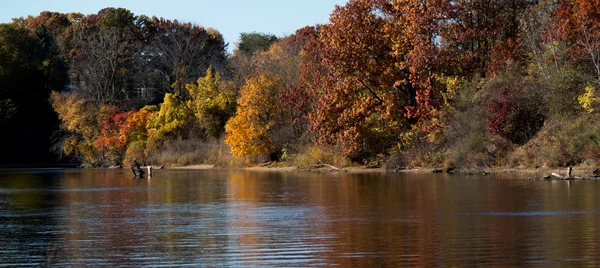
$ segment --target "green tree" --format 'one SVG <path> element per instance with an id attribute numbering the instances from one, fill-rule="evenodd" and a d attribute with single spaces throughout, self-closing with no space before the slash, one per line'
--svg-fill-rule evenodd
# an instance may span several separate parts
<path id="1" fill-rule="evenodd" d="M 4 152 L 0 158 L 0 163 L 49 162 L 54 158 L 47 152 L 50 145 L 50 136 L 57 120 L 48 102 L 50 90 L 47 86 L 48 78 L 46 74 L 44 64 L 47 60 L 42 41 L 34 37 L 32 32 L 15 24 L 0 24 L 0 128 L 5 131 L 0 131 L 0 139 L 3 143 Z"/>
<path id="2" fill-rule="evenodd" d="M 253 32 L 251 33 L 240 33 L 240 40 L 237 49 L 240 52 L 249 57 L 253 55 L 254 53 L 268 50 L 271 44 L 279 40 L 275 35 L 262 33 Z"/>

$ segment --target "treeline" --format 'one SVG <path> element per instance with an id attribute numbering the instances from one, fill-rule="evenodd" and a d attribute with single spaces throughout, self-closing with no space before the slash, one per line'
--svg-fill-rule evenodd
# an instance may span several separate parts
<path id="1" fill-rule="evenodd" d="M 302 28 L 285 38 L 256 33 L 243 33 L 233 55 L 228 55 L 222 36 L 215 30 L 170 20 L 137 16 L 125 9 L 108 8 L 91 15 L 43 12 L 37 17 L 20 18 L 1 26 L 0 124 L 29 133 L 23 122 L 38 122 L 37 115 L 52 119 L 53 114 L 39 108 L 49 106 L 47 99 L 60 120 L 60 129 L 52 134 L 54 150 L 96 167 L 138 161 L 166 164 L 216 163 L 220 165 L 241 165 L 254 161 L 285 161 L 302 167 L 323 163 L 343 165 L 353 162 L 375 166 L 384 164 L 391 168 L 419 166 L 469 168 L 496 166 L 563 166 L 583 163 L 594 164 L 600 159 L 600 133 L 597 88 L 600 83 L 600 0 L 553 1 L 512 0 L 502 1 L 426 1 L 350 0 L 346 5 L 334 8 L 328 24 Z M 29 138 L 3 133 L 6 142 Z"/>

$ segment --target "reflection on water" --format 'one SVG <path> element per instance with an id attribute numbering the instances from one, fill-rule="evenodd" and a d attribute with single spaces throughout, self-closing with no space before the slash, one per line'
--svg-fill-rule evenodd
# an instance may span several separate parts
<path id="1" fill-rule="evenodd" d="M 301 173 L 256 173 L 240 171 L 157 170 L 152 179 L 135 180 L 127 170 L 63 170 L 7 171 L 0 171 L 0 266 L 36 266 L 49 264 L 59 266 L 83 266 L 145 265 L 166 266 L 192 265 L 199 266 L 366 266 L 512 266 L 516 265 L 563 266 L 597 266 L 600 262 L 599 234 L 600 212 L 598 208 L 600 185 L 598 181 L 530 181 L 517 177 L 429 174 L 323 174 Z"/>

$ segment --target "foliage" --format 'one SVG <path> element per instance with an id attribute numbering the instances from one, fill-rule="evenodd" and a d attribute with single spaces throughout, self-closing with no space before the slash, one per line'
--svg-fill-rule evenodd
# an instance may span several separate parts
<path id="1" fill-rule="evenodd" d="M 598 101 L 599 101 L 598 97 L 595 94 L 595 88 L 590 85 L 589 85 L 585 87 L 585 93 L 577 97 L 578 101 L 581 106 L 586 112 L 590 113 L 594 112 L 595 106 L 596 106 Z"/>
<path id="2" fill-rule="evenodd" d="M 46 141 L 52 135 L 60 152 L 95 166 L 128 163 L 134 160 L 177 165 L 216 162 L 223 166 L 241 166 L 253 159 L 292 160 L 300 166 L 309 166 L 322 161 L 344 166 L 348 159 L 362 163 L 379 163 L 387 158 L 390 166 L 418 166 L 482 168 L 497 165 L 537 165 L 560 166 L 598 160 L 600 131 L 591 123 L 598 120 L 596 88 L 600 82 L 600 4 L 599 0 L 543 1 L 429 0 L 352 0 L 334 9 L 327 24 L 305 27 L 284 38 L 254 32 L 242 34 L 236 50 L 228 57 L 222 35 L 217 30 L 175 20 L 137 15 L 124 8 L 105 8 L 94 14 L 45 12 L 0 25 L 0 128 L 18 131 L 4 131 L 0 135 L 12 152 L 41 146 L 37 153 L 49 147 Z M 50 131 L 55 127 L 59 129 L 53 136 Z"/>
<path id="3" fill-rule="evenodd" d="M 265 75 L 261 75 L 250 79 L 241 90 L 236 115 L 229 120 L 225 126 L 226 131 L 225 142 L 231 146 L 231 151 L 234 156 L 241 157 L 251 155 L 270 154 L 275 150 L 272 137 L 273 123 L 277 117 L 282 116 L 278 112 L 276 100 L 276 89 L 278 81 Z"/>
<path id="4" fill-rule="evenodd" d="M 345 167 L 350 165 L 350 161 L 342 155 L 342 151 L 338 148 L 334 146 L 328 146 L 310 145 L 300 149 L 298 153 L 291 156 L 291 163 L 295 166 L 299 168 L 310 168 L 316 165 L 323 164 L 329 164 L 338 167 Z"/>
<path id="5" fill-rule="evenodd" d="M 57 122 L 57 118 L 48 102 L 50 91 L 60 85 L 50 85 L 54 82 L 53 75 L 55 69 L 53 65 L 49 65 L 51 54 L 48 47 L 53 43 L 52 37 L 37 35 L 32 31 L 22 28 L 15 24 L 0 24 L 0 129 L 5 130 L 0 132 L 0 138 L 3 142 L 4 153 L 0 157 L 0 163 L 46 163 L 54 161 L 55 157 L 49 151 L 51 135 Z"/>
<path id="6" fill-rule="evenodd" d="M 268 50 L 272 43 L 276 42 L 278 39 L 275 35 L 254 32 L 250 33 L 240 33 L 240 40 L 237 49 L 239 52 L 244 54 L 247 56 L 252 56 L 254 53 Z"/>
<path id="7" fill-rule="evenodd" d="M 190 97 L 188 104 L 193 112 L 199 123 L 206 132 L 209 137 L 218 138 L 223 134 L 224 127 L 226 122 L 235 112 L 235 93 L 230 83 L 222 81 L 219 72 L 213 75 L 212 70 L 208 69 L 205 77 L 197 79 L 197 84 L 187 84 L 186 88 Z"/>
<path id="8" fill-rule="evenodd" d="M 149 134 L 147 149 L 151 151 L 156 150 L 168 144 L 169 140 L 180 140 L 186 137 L 186 127 L 193 121 L 194 117 L 192 110 L 176 95 L 169 93 L 167 93 L 162 104 L 160 105 L 160 109 L 150 117 L 149 126 L 148 128 Z"/>
<path id="9" fill-rule="evenodd" d="M 94 145 L 103 156 L 103 161 L 115 164 L 123 162 L 132 143 L 138 142 L 145 142 L 148 137 L 148 132 L 147 127 L 150 116 L 149 110 L 143 109 L 137 111 L 121 112 L 117 111 L 116 107 L 110 107 L 110 115 L 102 120 L 101 125 L 101 133 L 94 141 Z M 139 156 L 139 143 L 136 148 L 132 148 Z"/>
<path id="10" fill-rule="evenodd" d="M 600 82 L 600 2 L 596 0 L 576 0 L 572 1 L 561 2 L 557 8 L 555 14 L 555 21 L 560 33 L 560 38 L 568 43 L 569 53 L 571 61 L 577 65 L 582 65 L 583 69 L 591 75 L 595 76 L 596 81 Z"/>
<path id="11" fill-rule="evenodd" d="M 85 162 L 97 165 L 101 163 L 101 154 L 94 144 L 94 140 L 100 135 L 102 117 L 106 118 L 106 112 L 111 110 L 100 106 L 92 101 L 79 98 L 77 95 L 70 93 L 64 93 L 52 92 L 51 98 L 52 105 L 58 116 L 61 121 L 61 128 L 67 132 L 67 135 L 60 140 L 60 149 L 67 154 L 74 156 Z"/>
<path id="12" fill-rule="evenodd" d="M 276 103 L 274 109 L 277 115 L 269 118 L 271 126 L 269 135 L 272 145 L 270 158 L 279 159 L 283 154 L 283 149 L 288 150 L 300 143 L 306 142 L 308 123 L 307 115 L 311 109 L 313 98 L 300 76 L 301 56 L 304 47 L 307 43 L 307 37 L 301 30 L 293 35 L 271 44 L 267 51 L 256 51 L 250 58 L 242 54 L 234 54 L 233 61 L 238 78 L 234 78 L 234 83 L 247 83 L 252 77 L 267 76 L 277 80 L 277 84 L 273 89 L 272 96 Z"/>
<path id="13" fill-rule="evenodd" d="M 526 146 L 526 150 L 530 153 L 531 162 L 535 163 L 539 166 L 547 166 L 562 167 L 572 165 L 579 164 L 585 161 L 592 161 L 597 163 L 599 159 L 598 150 L 598 144 L 600 144 L 600 128 L 594 124 L 588 124 L 599 119 L 597 113 L 583 115 L 575 119 L 565 118 L 556 118 L 549 122 L 544 127 L 531 143 Z"/>
<path id="14" fill-rule="evenodd" d="M 402 65 L 404 54 L 392 54 L 395 45 L 393 39 L 389 39 L 385 31 L 391 24 L 387 16 L 380 16 L 376 11 L 387 12 L 377 1 L 352 1 L 343 7 L 337 7 L 331 16 L 331 23 L 320 28 L 316 46 L 311 46 L 307 58 L 316 61 L 314 66 L 321 66 L 322 71 L 316 79 L 308 82 L 310 88 L 318 92 L 314 111 L 310 113 L 311 128 L 318 144 L 341 144 L 344 154 L 354 159 L 360 159 L 369 155 L 364 151 L 369 148 L 363 141 L 371 140 L 371 135 L 377 133 L 389 134 L 402 132 L 403 122 L 403 106 L 415 103 L 415 90 L 408 82 L 408 76 L 404 69 L 396 67 Z M 372 139 L 384 143 L 377 148 L 388 147 L 387 140 Z M 321 55 L 321 58 L 310 57 L 315 54 Z M 368 121 L 372 122 L 370 127 L 364 124 Z"/>
<path id="15" fill-rule="evenodd" d="M 486 90 L 494 93 L 488 104 L 488 131 L 504 138 L 515 144 L 522 145 L 535 135 L 544 124 L 546 110 L 543 108 L 545 103 L 540 101 L 539 93 L 524 81 L 516 81 L 509 79 L 506 81 L 497 81 L 502 79 L 500 79 L 490 80 L 487 86 Z"/>
<path id="16" fill-rule="evenodd" d="M 135 160 L 139 163 L 149 163 L 146 157 L 145 150 L 146 152 L 146 142 L 144 141 L 134 141 L 129 144 L 126 150 L 125 155 L 123 161 L 123 165 L 126 166 L 130 166 Z"/>

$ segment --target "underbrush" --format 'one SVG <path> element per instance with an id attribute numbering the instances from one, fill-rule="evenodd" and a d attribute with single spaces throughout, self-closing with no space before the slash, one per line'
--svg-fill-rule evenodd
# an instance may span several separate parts
<path id="1" fill-rule="evenodd" d="M 338 167 L 345 167 L 350 165 L 350 161 L 345 157 L 344 157 L 340 148 L 332 146 L 311 145 L 307 145 L 299 149 L 297 153 L 291 155 L 289 158 L 290 163 L 295 166 L 299 168 L 309 168 L 316 165 L 323 164 L 329 164 Z"/>
<path id="2" fill-rule="evenodd" d="M 248 165 L 247 159 L 234 157 L 231 153 L 229 146 L 225 144 L 222 140 L 218 140 L 206 142 L 192 139 L 188 140 L 174 141 L 160 149 L 150 153 L 146 158 L 149 163 L 171 166 L 180 166 L 204 164 L 209 164 L 224 168 L 236 168 L 243 167 Z"/>
<path id="3" fill-rule="evenodd" d="M 600 121 L 600 115 L 596 114 L 585 114 L 574 119 L 570 118 L 559 118 L 547 123 L 542 129 L 529 143 L 524 146 L 520 153 L 522 155 L 512 154 L 516 157 L 520 157 L 519 161 L 537 166 L 554 167 L 562 167 L 580 164 L 585 162 L 592 163 L 597 163 L 600 159 L 600 125 L 592 123 Z M 528 152 L 523 156 L 523 152 Z"/>

